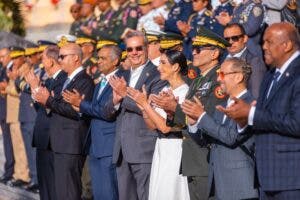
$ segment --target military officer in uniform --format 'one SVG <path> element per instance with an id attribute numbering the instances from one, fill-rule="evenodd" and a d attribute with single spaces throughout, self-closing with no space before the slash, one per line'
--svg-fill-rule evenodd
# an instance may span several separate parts
<path id="1" fill-rule="evenodd" d="M 186 99 L 195 100 L 195 97 L 202 100 L 205 110 L 211 114 L 215 111 L 215 106 L 223 102 L 226 98 L 221 89 L 217 80 L 217 71 L 220 67 L 219 60 L 224 48 L 230 44 L 219 36 L 203 27 L 201 27 L 193 43 L 193 65 L 198 67 L 201 71 L 201 75 L 195 79 L 193 81 L 187 94 Z M 182 164 L 182 174 L 188 177 L 190 196 L 191 200 L 206 199 L 208 190 L 207 188 L 208 166 L 207 160 L 208 152 L 208 146 L 209 138 L 203 138 L 194 140 L 189 134 L 185 133 L 185 138 L 183 141 Z M 169 115 L 167 122 L 169 126 L 180 128 L 186 127 L 186 117 L 180 106 L 172 96 L 168 96 L 166 97 L 154 98 L 154 102 L 169 113 L 174 113 L 174 116 Z M 187 131 L 191 130 L 193 129 L 189 127 Z"/>
<path id="2" fill-rule="evenodd" d="M 226 12 L 231 16 L 233 13 L 233 11 L 235 7 L 236 6 L 234 1 L 232 0 L 219 0 L 220 3 L 213 12 L 214 17 L 215 16 L 217 16 L 222 12 Z"/>
<path id="3" fill-rule="evenodd" d="M 96 19 L 97 20 L 93 22 L 91 27 L 86 27 L 81 30 L 86 34 L 95 40 L 99 40 L 103 34 L 103 32 L 107 31 L 107 29 L 109 26 L 110 21 L 112 20 L 115 13 L 115 10 L 112 8 L 110 0 L 98 0 L 97 4 L 98 6 L 98 8 L 101 13 Z"/>
<path id="4" fill-rule="evenodd" d="M 152 30 L 151 24 L 152 25 L 154 21 L 153 20 L 152 12 L 151 12 L 153 9 L 153 7 L 151 3 L 151 0 L 138 0 L 137 2 L 142 15 L 138 20 L 137 26 L 137 30 L 142 31 L 143 29 L 147 31 L 148 30 Z M 157 25 L 156 23 L 155 25 Z"/>
<path id="5" fill-rule="evenodd" d="M 95 1 L 85 0 L 83 0 L 82 4 L 81 5 L 80 14 L 82 18 L 81 19 L 79 23 L 79 28 L 78 26 L 76 30 L 75 28 L 74 34 L 75 36 L 84 35 L 85 35 L 84 31 L 87 29 L 93 28 L 92 27 L 92 26 L 96 21 L 96 17 L 94 13 L 95 7 Z M 87 34 L 86 36 L 88 36 Z"/>
<path id="6" fill-rule="evenodd" d="M 117 2 L 120 6 L 118 10 L 116 11 L 109 24 L 109 26 L 103 33 L 101 37 L 106 38 L 110 38 L 115 41 L 120 42 L 122 38 L 126 35 L 127 32 L 131 30 L 135 30 L 137 25 L 138 19 L 141 15 L 141 13 L 136 3 L 133 3 L 127 0 L 118 0 Z"/>
<path id="7" fill-rule="evenodd" d="M 245 0 L 234 9 L 232 17 L 226 12 L 221 12 L 216 18 L 221 25 L 225 26 L 229 23 L 237 23 L 242 24 L 245 30 L 246 34 L 249 38 L 247 45 L 251 53 L 256 54 L 254 55 L 262 56 L 262 51 L 260 46 L 261 44 L 261 36 L 264 30 L 265 26 L 265 10 L 262 4 L 259 0 Z"/>
<path id="8" fill-rule="evenodd" d="M 221 35 L 223 33 L 222 26 L 218 23 L 215 20 L 212 15 L 212 11 L 211 10 L 212 8 L 209 0 L 194 0 L 192 4 L 193 5 L 193 9 L 195 13 L 190 16 L 188 22 L 178 21 L 177 24 L 178 29 L 182 32 L 180 33 L 185 37 L 184 42 L 184 52 L 186 56 L 190 61 L 192 57 L 192 40 L 196 35 L 197 31 L 200 27 L 204 27 L 213 31 Z"/>
<path id="9" fill-rule="evenodd" d="M 61 35 L 57 35 L 56 38 L 56 43 L 57 41 L 56 45 L 61 48 L 62 47 L 67 44 L 70 43 L 75 43 L 75 42 L 77 38 L 76 36 L 67 34 L 59 34 Z"/>
<path id="10" fill-rule="evenodd" d="M 164 31 L 167 32 L 174 32 L 180 34 L 181 32 L 177 27 L 176 23 L 179 21 L 187 22 L 189 18 L 189 16 L 193 13 L 193 9 L 191 0 L 174 0 L 175 3 L 171 8 L 168 15 L 167 19 L 163 22 L 162 23 L 164 26 Z"/>
<path id="11" fill-rule="evenodd" d="M 69 34 L 74 35 L 76 30 L 79 30 L 80 28 L 80 21 L 81 17 L 80 13 L 81 5 L 78 3 L 74 3 L 70 8 L 70 12 L 74 20 L 71 25 L 70 27 Z"/>
<path id="12" fill-rule="evenodd" d="M 179 34 L 170 32 L 166 32 L 166 33 L 160 35 L 160 45 L 161 51 L 170 50 L 174 50 L 183 51 L 183 36 Z M 190 85 L 193 79 L 194 79 L 200 75 L 200 71 L 199 68 L 193 66 L 193 63 L 189 60 L 187 60 L 188 68 L 188 72 L 186 76 L 184 77 L 183 78 L 188 85 Z"/>

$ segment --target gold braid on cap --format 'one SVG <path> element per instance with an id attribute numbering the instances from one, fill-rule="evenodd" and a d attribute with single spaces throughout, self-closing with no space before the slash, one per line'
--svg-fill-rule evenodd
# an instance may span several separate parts
<path id="1" fill-rule="evenodd" d="M 61 48 L 62 47 L 66 45 L 67 43 L 68 45 L 68 40 L 64 35 L 59 42 L 58 41 L 57 46 Z"/>
<path id="2" fill-rule="evenodd" d="M 95 44 L 96 43 L 93 39 L 81 37 L 82 38 L 77 38 L 75 43 L 78 44 L 91 43 Z"/>
<path id="3" fill-rule="evenodd" d="M 12 51 L 10 52 L 10 56 L 11 58 L 15 58 L 20 56 L 24 56 L 25 54 L 25 52 L 24 51 L 20 51 L 16 50 L 17 51 Z"/>
<path id="4" fill-rule="evenodd" d="M 200 36 L 196 36 L 196 37 L 192 44 L 194 46 L 201 46 L 209 44 L 210 45 L 218 46 L 224 49 L 225 47 L 226 46 L 222 43 L 207 37 Z"/>
<path id="5" fill-rule="evenodd" d="M 25 56 L 29 56 L 39 52 L 39 48 L 26 48 L 25 51 Z"/>
<path id="6" fill-rule="evenodd" d="M 177 45 L 183 44 L 182 43 L 182 41 L 180 40 L 161 40 L 160 43 L 160 47 L 163 49 L 168 49 Z"/>
<path id="7" fill-rule="evenodd" d="M 158 41 L 159 40 L 157 36 L 152 35 L 148 35 L 146 36 L 148 41 L 149 42 Z"/>
<path id="8" fill-rule="evenodd" d="M 117 45 L 117 43 L 112 41 L 106 40 L 101 40 L 97 42 L 97 44 L 96 48 L 99 49 L 103 47 L 105 45 Z"/>

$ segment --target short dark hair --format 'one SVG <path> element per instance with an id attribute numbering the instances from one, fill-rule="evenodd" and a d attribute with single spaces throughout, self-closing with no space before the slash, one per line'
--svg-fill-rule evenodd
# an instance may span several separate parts
<path id="1" fill-rule="evenodd" d="M 224 61 L 232 63 L 231 64 L 231 68 L 238 71 L 241 71 L 244 77 L 244 82 L 247 86 L 248 81 L 250 78 L 252 72 L 252 68 L 251 65 L 248 64 L 244 59 L 233 57 L 229 58 L 228 58 Z"/>
<path id="2" fill-rule="evenodd" d="M 240 29 L 241 33 L 241 34 L 246 35 L 245 29 L 244 28 L 241 24 L 237 23 L 230 23 L 226 25 L 224 29 L 224 30 L 230 28 L 236 27 Z"/>
<path id="3" fill-rule="evenodd" d="M 48 46 L 45 50 L 46 55 L 49 59 L 50 58 L 54 59 L 57 63 L 58 62 L 59 54 L 59 49 L 60 51 L 59 47 L 54 45 L 52 45 Z"/>
<path id="4" fill-rule="evenodd" d="M 181 51 L 175 50 L 167 50 L 162 54 L 165 54 L 170 64 L 174 65 L 174 64 L 178 63 L 180 68 L 180 74 L 184 76 L 187 75 L 188 68 L 187 63 L 186 57 L 184 55 Z"/>

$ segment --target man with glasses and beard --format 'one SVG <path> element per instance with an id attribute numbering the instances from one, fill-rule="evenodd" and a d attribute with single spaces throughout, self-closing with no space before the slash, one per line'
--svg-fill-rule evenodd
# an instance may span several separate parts
<path id="1" fill-rule="evenodd" d="M 113 163 L 116 163 L 117 167 L 117 175 L 119 191 L 119 199 L 122 200 L 144 200 L 148 199 L 149 183 L 151 165 L 156 139 L 158 135 L 156 131 L 151 131 L 146 125 L 141 111 L 133 100 L 127 97 L 127 85 L 141 91 L 142 87 L 144 87 L 148 94 L 157 93 L 166 85 L 165 81 L 160 80 L 160 76 L 156 66 L 148 59 L 147 48 L 148 42 L 143 32 L 135 31 L 127 34 L 125 38 L 125 42 L 127 50 L 127 59 L 129 59 L 131 64 L 131 69 L 127 71 L 125 78 L 119 78 L 114 76 L 110 78 L 109 82 L 113 89 L 113 100 L 109 102 L 110 105 L 107 113 L 116 113 L 120 112 L 117 119 L 115 144 L 113 158 Z"/>
<path id="2" fill-rule="evenodd" d="M 226 48 L 228 53 L 227 58 L 236 57 L 236 58 L 240 58 L 244 60 L 250 65 L 252 69 L 252 73 L 250 77 L 249 82 L 247 85 L 247 87 L 250 91 L 254 98 L 257 98 L 259 93 L 260 86 L 263 78 L 266 71 L 266 67 L 263 60 L 260 56 L 252 54 L 247 47 L 248 36 L 246 34 L 244 29 L 242 25 L 235 23 L 226 26 L 224 30 L 224 38 L 231 44 L 230 46 Z"/>

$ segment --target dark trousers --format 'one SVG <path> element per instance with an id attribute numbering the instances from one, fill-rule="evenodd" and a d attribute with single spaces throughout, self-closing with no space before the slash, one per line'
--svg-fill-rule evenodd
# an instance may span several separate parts
<path id="1" fill-rule="evenodd" d="M 40 200 L 55 200 L 54 179 L 54 173 L 53 158 L 53 154 L 54 153 L 49 150 L 47 150 L 37 149 L 36 154 L 36 161 L 37 175 L 39 186 L 39 190 Z"/>
<path id="2" fill-rule="evenodd" d="M 59 200 L 81 200 L 82 185 L 81 180 L 82 171 L 85 160 L 85 157 L 81 155 L 63 154 L 59 153 L 55 153 L 53 154 L 54 158 L 54 177 L 55 189 L 56 199 Z"/>
<path id="3" fill-rule="evenodd" d="M 282 191 L 276 191 L 272 192 L 268 191 L 264 191 L 260 190 L 260 200 L 296 200 L 300 199 L 300 190 L 296 190 Z"/>
<path id="4" fill-rule="evenodd" d="M 107 157 L 97 158 L 90 155 L 89 158 L 89 164 L 90 172 L 92 180 L 93 195 L 95 200 L 118 200 L 118 188 L 117 181 L 116 168 L 114 164 L 112 164 L 112 158 L 111 156 Z"/>
<path id="5" fill-rule="evenodd" d="M 119 200 L 146 200 L 148 199 L 149 191 L 149 181 L 150 177 L 151 163 L 141 163 L 135 164 L 129 163 L 124 159 L 120 159 L 116 169 L 117 171 L 118 188 L 119 194 Z"/>
<path id="6" fill-rule="evenodd" d="M 208 199 L 207 192 L 208 194 L 208 177 L 205 176 L 201 177 L 195 176 L 193 177 L 188 177 L 188 186 L 190 195 L 190 199 L 193 200 L 204 200 Z"/>
<path id="7" fill-rule="evenodd" d="M 32 147 L 33 134 L 34 126 L 35 123 L 33 122 L 22 122 L 21 125 L 21 130 L 25 147 L 26 152 L 26 156 L 28 161 L 29 172 L 31 180 L 32 183 L 37 184 L 38 182 L 37 178 L 36 161 L 36 148 Z"/>
<path id="8" fill-rule="evenodd" d="M 2 131 L 3 142 L 5 161 L 4 168 L 4 172 L 3 176 L 7 177 L 9 178 L 13 176 L 14 170 L 14 162 L 15 164 L 14 157 L 12 143 L 10 130 L 9 126 L 6 122 L 5 120 L 2 120 L 1 119 L 0 124 Z"/>

